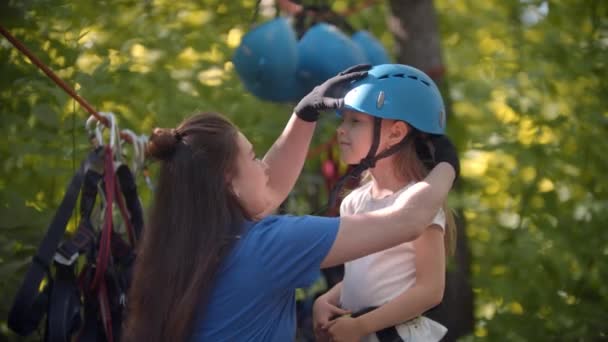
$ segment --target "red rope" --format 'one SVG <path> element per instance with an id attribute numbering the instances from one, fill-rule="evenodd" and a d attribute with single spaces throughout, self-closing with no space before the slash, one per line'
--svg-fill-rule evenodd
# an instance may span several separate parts
<path id="1" fill-rule="evenodd" d="M 104 174 L 106 201 L 106 206 L 105 210 L 104 223 L 99 244 L 99 248 L 96 265 L 96 271 L 92 283 L 91 288 L 96 290 L 101 282 L 103 282 L 105 278 L 105 273 L 110 255 L 110 244 L 112 231 L 113 221 L 112 207 L 114 202 L 115 184 L 115 180 L 112 149 L 107 145 L 104 151 L 105 153 Z"/>
<path id="2" fill-rule="evenodd" d="M 60 87 L 86 109 L 89 113 L 97 118 L 97 120 L 108 126 L 109 124 L 107 119 L 99 115 L 95 109 L 84 99 L 80 96 L 68 85 L 61 79 L 48 67 L 29 51 L 26 46 L 8 32 L 4 27 L 0 26 L 0 32 L 4 36 L 21 52 L 29 58 L 31 62 L 37 66 Z"/>
<path id="3" fill-rule="evenodd" d="M 107 340 L 111 342 L 113 341 L 111 321 L 111 313 L 109 309 L 109 304 L 107 295 L 106 280 L 106 270 L 111 257 L 111 239 L 113 223 L 113 218 L 112 209 L 114 201 L 114 196 L 116 189 L 112 150 L 109 146 L 105 146 L 104 174 L 106 201 L 105 215 L 104 220 L 96 263 L 96 268 L 92 282 L 91 289 L 97 293 L 100 306 L 102 319 Z"/>
<path id="4" fill-rule="evenodd" d="M 2 26 L 0 24 L 0 33 L 22 53 L 29 58 L 29 60 L 41 70 L 52 80 L 70 96 L 80 104 L 90 114 L 107 127 L 109 127 L 109 123 L 107 119 L 99 114 L 92 106 L 64 81 L 59 77 L 47 66 L 34 55 L 27 47 L 11 34 Z M 126 141 L 131 142 L 130 136 L 120 133 L 120 137 Z"/>

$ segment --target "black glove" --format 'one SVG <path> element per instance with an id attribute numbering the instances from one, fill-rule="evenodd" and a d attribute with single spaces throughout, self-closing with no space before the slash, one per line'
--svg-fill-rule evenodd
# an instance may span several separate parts
<path id="1" fill-rule="evenodd" d="M 429 140 L 430 144 L 433 146 L 434 152 L 434 159 L 436 164 L 439 164 L 441 162 L 446 162 L 450 164 L 453 168 L 455 172 L 455 176 L 454 183 L 455 183 L 459 176 L 460 170 L 460 164 L 457 151 L 455 147 L 448 137 L 444 135 L 430 135 Z"/>
<path id="2" fill-rule="evenodd" d="M 316 122 L 319 116 L 319 111 L 342 108 L 344 101 L 344 96 L 351 82 L 367 76 L 367 72 L 372 65 L 364 64 L 354 66 L 343 71 L 316 87 L 299 102 L 294 109 L 294 113 L 301 119 L 308 122 Z"/>

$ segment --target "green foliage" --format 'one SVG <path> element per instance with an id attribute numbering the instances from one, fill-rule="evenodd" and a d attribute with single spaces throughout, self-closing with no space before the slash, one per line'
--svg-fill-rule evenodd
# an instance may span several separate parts
<path id="1" fill-rule="evenodd" d="M 607 75 L 608 5 L 600 1 L 577 2 L 571 1 L 549 2 L 547 16 L 535 23 L 523 23 L 521 19 L 528 9 L 543 6 L 541 1 L 482 2 L 474 1 L 452 2 L 440 1 L 438 5 L 454 114 L 453 119 L 458 125 L 455 132 L 463 152 L 463 174 L 465 179 L 459 204 L 464 208 L 474 259 L 472 267 L 476 299 L 477 328 L 475 334 L 478 339 L 520 341 L 557 340 L 584 341 L 608 338 L 605 321 L 608 304 L 608 287 L 601 279 L 608 279 L 608 234 L 604 228 L 608 218 L 608 183 L 603 175 L 608 171 L 608 162 L 603 153 L 608 148 Z"/>
<path id="2" fill-rule="evenodd" d="M 218 111 L 226 114 L 241 127 L 261 152 L 266 150 L 280 132 L 291 111 L 291 106 L 264 103 L 245 92 L 229 62 L 236 38 L 253 24 L 247 18 L 252 18 L 255 1 L 226 2 L 209 0 L 198 3 L 170 1 L 105 1 L 99 2 L 19 1 L 3 2 L 0 21 L 6 28 L 98 110 L 117 113 L 120 127 L 147 134 L 156 126 L 165 127 L 174 126 L 183 118 L 197 111 Z M 4 137 L 0 145 L 0 290 L 2 297 L 0 308 L 0 322 L 5 321 L 13 297 L 25 270 L 62 196 L 69 179 L 89 148 L 84 124 L 88 114 L 5 40 L 0 38 L 0 111 L 1 119 L 0 134 Z M 0 328 L 0 336 L 12 336 L 3 322 Z M 141 185 L 141 191 L 146 203 L 151 194 Z"/>
<path id="3" fill-rule="evenodd" d="M 603 224 L 608 221 L 607 159 L 602 155 L 608 148 L 608 92 L 606 60 L 608 44 L 608 5 L 602 1 L 551 1 L 547 16 L 535 23 L 523 24 L 520 18 L 528 7 L 541 6 L 542 1 L 440 1 L 436 1 L 453 108 L 449 132 L 459 144 L 463 158 L 463 182 L 459 193 L 453 199 L 455 206 L 464 208 L 473 255 L 473 280 L 476 296 L 477 329 L 470 340 L 593 340 L 606 338 L 605 318 L 608 305 L 608 287 L 602 280 L 608 279 L 608 237 Z M 68 2 L 57 0 L 10 1 L 0 4 L 0 22 L 100 111 L 113 111 L 118 115 L 120 127 L 148 134 L 155 126 L 172 126 L 193 112 L 210 110 L 225 113 L 241 127 L 261 153 L 266 150 L 280 132 L 291 112 L 291 106 L 262 102 L 245 91 L 228 60 L 241 35 L 250 28 L 256 1 L 130 1 Z M 0 310 L 0 322 L 5 319 L 12 297 L 76 166 L 89 147 L 83 125 L 88 114 L 4 40 L 0 39 L 0 146 Z M 318 209 L 324 198 L 317 160 L 311 160 L 289 202 L 289 212 L 305 213 Z M 355 27 L 366 27 L 392 47 L 385 21 L 387 6 L 383 2 L 350 18 Z M 314 145 L 327 141 L 334 126 L 326 117 Z M 334 9 L 345 9 L 364 1 L 334 1 Z M 0 324 L 0 336 L 14 339 L 4 323 Z M 146 203 L 150 195 L 143 186 L 139 187 Z"/>

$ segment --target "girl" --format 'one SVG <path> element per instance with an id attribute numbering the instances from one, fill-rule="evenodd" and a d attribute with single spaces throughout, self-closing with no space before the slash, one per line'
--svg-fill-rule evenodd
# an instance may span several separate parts
<path id="1" fill-rule="evenodd" d="M 426 74 L 412 67 L 392 64 L 376 66 L 370 70 L 367 77 L 355 83 L 345 97 L 345 109 L 340 112 L 344 120 L 337 130 L 342 159 L 349 164 L 365 165 L 369 167 L 369 180 L 346 196 L 341 205 L 341 215 L 345 216 L 362 214 L 390 206 L 405 192 L 424 177 L 432 164 L 432 147 L 428 149 L 429 134 L 443 135 L 445 127 L 445 112 L 442 98 L 436 86 Z M 314 307 L 315 330 L 319 339 L 331 337 L 332 341 L 439 341 L 448 330 L 442 325 L 421 315 L 441 302 L 444 293 L 446 247 L 453 238 L 453 220 L 446 226 L 446 211 L 440 209 L 420 237 L 415 240 L 346 263 L 344 280 L 316 300 Z M 383 235 L 381 226 L 369 225 L 370 235 Z M 330 321 L 333 316 L 352 313 L 351 317 L 343 317 Z"/>
<path id="2" fill-rule="evenodd" d="M 291 341 L 295 335 L 295 288 L 307 286 L 316 279 L 320 268 L 339 264 L 416 238 L 429 223 L 449 191 L 458 168 L 454 150 L 448 145 L 437 142 L 437 149 L 445 152 L 442 160 L 451 160 L 454 167 L 441 162 L 424 181 L 402 194 L 394 206 L 372 213 L 339 218 L 276 216 L 268 216 L 287 197 L 302 167 L 320 109 L 341 108 L 344 99 L 327 95 L 352 81 L 365 76 L 368 67 L 356 67 L 325 82 L 301 100 L 282 134 L 262 160 L 255 157 L 251 143 L 237 128 L 221 115 L 208 113 L 196 115 L 187 119 L 174 129 L 156 129 L 150 139 L 148 154 L 160 161 L 160 173 L 154 203 L 138 253 L 128 300 L 128 316 L 123 338 L 127 341 Z M 370 236 L 365 228 L 370 225 L 382 226 L 381 234 Z"/>

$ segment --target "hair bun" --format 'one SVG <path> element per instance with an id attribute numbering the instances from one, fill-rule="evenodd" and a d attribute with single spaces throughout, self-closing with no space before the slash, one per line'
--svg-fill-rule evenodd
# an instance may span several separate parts
<path id="1" fill-rule="evenodd" d="M 166 160 L 172 156 L 178 144 L 180 139 L 177 138 L 182 136 L 178 134 L 174 129 L 162 128 L 155 128 L 149 139 L 149 141 L 146 150 L 146 154 L 151 157 L 155 159 L 162 160 Z"/>

